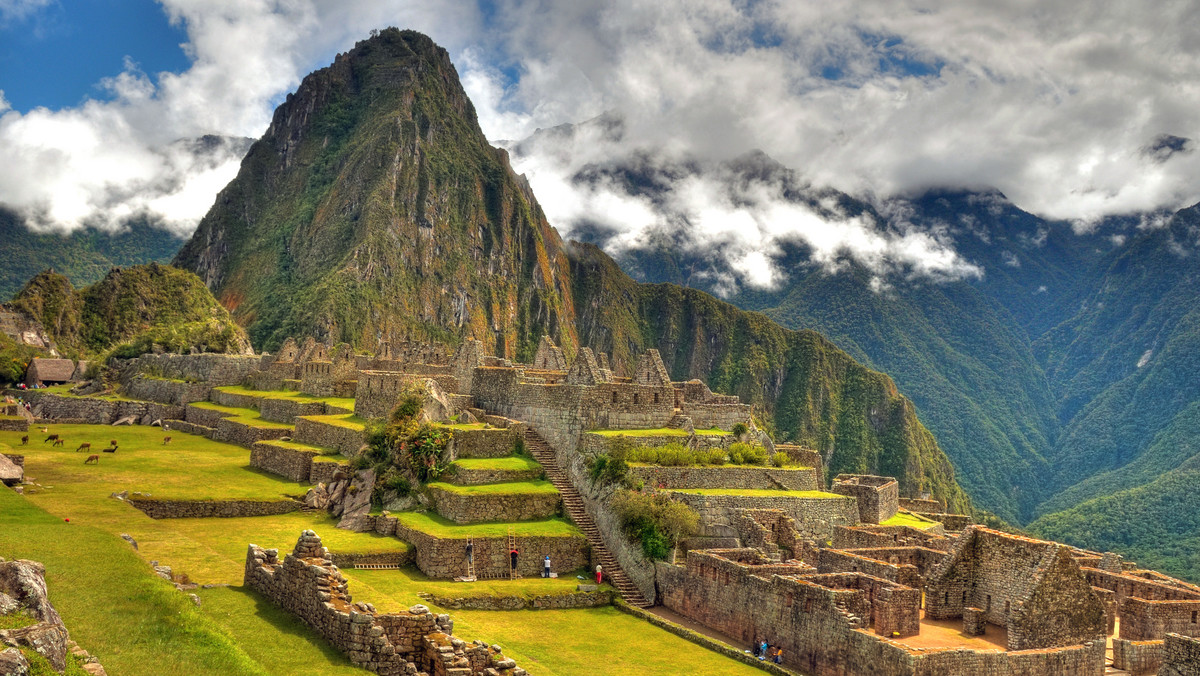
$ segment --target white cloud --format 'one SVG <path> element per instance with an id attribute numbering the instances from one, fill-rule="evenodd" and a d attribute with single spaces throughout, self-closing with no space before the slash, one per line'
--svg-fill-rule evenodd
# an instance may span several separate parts
<path id="1" fill-rule="evenodd" d="M 696 247 L 716 243 L 749 285 L 770 286 L 784 274 L 763 264 L 783 241 L 802 239 L 827 266 L 848 252 L 875 269 L 938 274 L 972 274 L 935 228 L 910 224 L 897 228 L 803 208 L 767 194 L 722 196 L 717 174 L 670 187 L 671 210 L 613 184 L 576 184 L 568 179 L 579 168 L 648 150 L 670 157 L 694 157 L 713 166 L 758 147 L 815 185 L 832 187 L 879 202 L 932 187 L 997 188 L 1023 209 L 1087 226 L 1110 214 L 1168 211 L 1200 200 L 1200 152 L 1147 152 L 1171 139 L 1200 139 L 1200 4 L 1042 3 L 1036 6 L 980 0 L 767 0 L 758 3 L 712 0 L 499 0 L 485 9 L 471 0 L 160 0 L 171 18 L 186 28 L 192 67 L 180 74 L 141 73 L 133 63 L 103 83 L 113 98 L 59 111 L 0 111 L 0 202 L 15 206 L 41 226 L 68 230 L 88 221 L 112 225 L 127 214 L 148 214 L 184 233 L 195 225 L 220 185 L 236 171 L 236 156 L 192 163 L 173 142 L 206 134 L 259 136 L 269 123 L 272 106 L 307 72 L 326 64 L 373 28 L 395 25 L 424 31 L 451 52 L 489 138 L 519 139 L 536 130 L 616 110 L 624 121 L 621 139 L 540 150 L 520 163 L 555 224 L 567 230 L 585 218 L 618 231 L 614 246 L 632 246 L 655 230 L 680 226 L 663 214 L 685 214 Z M 31 10 L 33 0 L 0 0 L 0 18 Z"/>
<path id="2" fill-rule="evenodd" d="M 0 0 L 0 23 L 6 23 L 10 21 L 17 21 L 30 15 L 42 8 L 51 4 L 51 0 Z"/>

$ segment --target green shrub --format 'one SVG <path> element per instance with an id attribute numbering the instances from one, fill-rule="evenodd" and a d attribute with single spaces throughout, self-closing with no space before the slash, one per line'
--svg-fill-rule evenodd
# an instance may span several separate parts
<path id="1" fill-rule="evenodd" d="M 421 410 L 424 404 L 423 397 L 415 393 L 408 393 L 403 396 L 392 411 L 391 419 L 393 423 L 408 421 L 414 419 Z"/>
<path id="2" fill-rule="evenodd" d="M 772 464 L 776 467 L 782 467 L 788 464 L 791 461 L 786 452 L 781 451 L 774 454 L 771 459 Z"/>
<path id="3" fill-rule="evenodd" d="M 530 454 L 526 446 L 523 436 L 517 436 L 514 440 L 511 451 L 512 455 L 520 457 L 530 457 Z"/>
<path id="4" fill-rule="evenodd" d="M 641 544 L 644 555 L 651 560 L 662 560 L 668 557 L 672 548 L 682 539 L 699 531 L 699 516 L 697 512 L 685 504 L 671 499 L 663 494 L 647 494 L 625 490 L 618 492 L 612 499 L 611 507 L 621 523 L 623 531 L 627 536 Z"/>
<path id="5" fill-rule="evenodd" d="M 767 453 L 765 448 L 761 446 L 742 442 L 736 442 L 731 444 L 728 451 L 731 463 L 735 464 L 758 465 L 762 465 L 766 463 L 767 459 Z"/>
<path id="6" fill-rule="evenodd" d="M 707 452 L 707 458 L 708 464 L 719 466 L 724 465 L 728 460 L 727 452 L 722 449 L 712 449 Z"/>
<path id="7" fill-rule="evenodd" d="M 626 460 L 626 451 L 622 448 L 612 448 L 610 452 L 596 455 L 588 458 L 586 462 L 590 479 L 593 485 L 607 486 L 612 485 L 626 485 L 628 481 L 628 464 Z"/>
<path id="8" fill-rule="evenodd" d="M 731 429 L 732 434 L 739 439 L 749 432 L 748 428 L 746 424 L 741 422 L 738 422 L 733 425 Z"/>
<path id="9" fill-rule="evenodd" d="M 671 443 L 655 449 L 657 457 L 656 463 L 663 466 L 687 466 L 693 464 L 694 458 L 693 452 L 681 443 Z"/>

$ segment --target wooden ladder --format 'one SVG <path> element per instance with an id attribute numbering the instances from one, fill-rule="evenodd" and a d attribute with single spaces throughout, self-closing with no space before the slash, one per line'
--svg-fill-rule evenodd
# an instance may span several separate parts
<path id="1" fill-rule="evenodd" d="M 472 556 L 468 557 L 466 576 L 461 580 L 465 582 L 473 582 L 477 580 L 477 578 L 474 563 L 474 554 L 473 539 L 468 537 L 467 542 L 467 546 L 471 548 Z"/>
<path id="2" fill-rule="evenodd" d="M 509 556 L 510 570 L 510 580 L 515 580 L 521 576 L 517 574 L 515 566 L 512 566 L 511 553 L 516 547 L 516 540 L 515 531 L 513 526 L 509 526 L 507 539 L 508 547 L 507 552 Z"/>

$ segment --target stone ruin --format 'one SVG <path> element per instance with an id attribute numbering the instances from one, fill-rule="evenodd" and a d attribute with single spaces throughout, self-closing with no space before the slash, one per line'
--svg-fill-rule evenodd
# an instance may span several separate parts
<path id="1" fill-rule="evenodd" d="M 448 615 L 435 615 L 421 604 L 400 613 L 378 613 L 371 604 L 353 602 L 345 579 L 314 531 L 306 530 L 301 535 L 292 553 L 279 560 L 277 550 L 248 545 L 244 584 L 296 616 L 348 656 L 352 663 L 371 672 L 386 675 L 468 676 L 474 674 L 489 676 L 523 676 L 527 673 L 502 654 L 497 646 L 489 646 L 481 641 L 469 643 L 453 635 L 453 623 Z"/>
<path id="2" fill-rule="evenodd" d="M 0 616 L 21 613 L 27 614 L 34 622 L 28 626 L 14 629 L 0 630 L 0 674 L 29 674 L 31 667 L 19 648 L 30 649 L 46 658 L 54 669 L 61 674 L 67 668 L 68 652 L 78 658 L 84 671 L 93 676 L 103 676 L 105 671 L 97 659 L 91 656 L 71 640 L 61 618 L 49 600 L 45 577 L 45 568 L 41 563 L 25 560 L 6 561 L 0 557 Z"/>

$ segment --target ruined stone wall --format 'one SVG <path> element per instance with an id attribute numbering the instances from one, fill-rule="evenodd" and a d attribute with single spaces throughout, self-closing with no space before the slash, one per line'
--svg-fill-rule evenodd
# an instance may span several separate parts
<path id="1" fill-rule="evenodd" d="M 1082 568 L 1090 585 L 1114 592 L 1119 606 L 1128 598 L 1138 598 L 1146 600 L 1200 600 L 1200 594 L 1188 589 L 1150 580 L 1130 574 L 1109 572 L 1095 568 Z"/>
<path id="2" fill-rule="evenodd" d="M 172 433 L 176 432 L 181 433 L 192 434 L 205 437 L 211 439 L 215 433 L 215 429 L 213 428 L 193 423 L 178 419 L 163 422 L 170 427 L 166 433 Z"/>
<path id="3" fill-rule="evenodd" d="M 11 461 L 17 466 L 23 469 L 25 465 L 25 456 L 20 454 L 2 453 L 6 457 Z"/>
<path id="4" fill-rule="evenodd" d="M 629 475 L 632 480 L 642 482 L 649 488 L 683 489 L 692 488 L 721 488 L 754 489 L 819 490 L 816 469 L 808 468 L 792 469 L 744 466 L 669 467 L 646 465 L 630 465 Z"/>
<path id="5" fill-rule="evenodd" d="M 320 402 L 303 402 L 277 398 L 261 398 L 257 406 L 263 419 L 287 424 L 295 424 L 295 419 L 301 416 L 333 414 L 343 412 L 342 408 L 330 412 L 330 407 Z M 345 413 L 351 413 L 348 409 Z"/>
<path id="6" fill-rule="evenodd" d="M 1180 635 L 1168 634 L 1165 640 L 1163 655 L 1163 665 L 1159 672 L 1159 676 L 1200 676 L 1200 642 Z"/>
<path id="7" fill-rule="evenodd" d="M 482 674 L 488 668 L 499 674 L 523 676 L 525 671 L 515 668 L 515 663 L 483 645 L 451 640 L 452 623 L 447 615 L 434 616 L 422 605 L 413 606 L 407 613 L 377 614 L 369 604 L 353 603 L 345 579 L 329 559 L 318 538 L 310 531 L 305 531 L 292 554 L 280 562 L 277 551 L 250 545 L 247 554 L 244 584 L 296 616 L 348 656 L 353 663 L 370 671 L 388 676 L 424 672 L 437 676 L 450 674 Z M 465 665 L 462 670 L 449 671 L 453 665 Z"/>
<path id="8" fill-rule="evenodd" d="M 820 574 L 861 572 L 917 589 L 923 588 L 924 577 L 915 565 L 904 563 L 891 563 L 857 553 L 830 549 L 820 549 L 819 556 L 818 570 Z"/>
<path id="9" fill-rule="evenodd" d="M 500 494 L 487 493 L 467 494 L 459 493 L 430 484 L 429 494 L 439 515 L 458 524 L 466 524 L 493 521 L 509 522 L 550 518 L 559 512 L 561 499 L 558 493 Z"/>
<path id="10" fill-rule="evenodd" d="M 439 607 L 455 610 L 485 610 L 496 611 L 534 609 L 570 609 L 603 607 L 612 604 L 613 591 L 594 591 L 592 592 L 580 592 L 536 595 L 532 597 L 518 596 L 500 596 L 492 595 L 456 597 L 433 596 L 428 599 Z"/>
<path id="11" fill-rule="evenodd" d="M 212 388 L 209 384 L 164 379 L 141 375 L 126 381 L 123 385 L 123 392 L 128 398 L 182 406 L 195 401 L 203 401 L 207 399 Z"/>
<path id="12" fill-rule="evenodd" d="M 250 466 L 299 482 L 308 482 L 310 478 L 313 458 L 317 452 L 284 447 L 272 444 L 268 441 L 254 443 L 251 449 Z"/>
<path id="13" fill-rule="evenodd" d="M 364 444 L 362 432 L 355 429 L 326 424 L 304 417 L 296 418 L 293 439 L 302 443 L 334 449 L 346 456 L 354 456 Z"/>
<path id="14" fill-rule="evenodd" d="M 856 501 L 849 497 L 813 498 L 721 495 L 706 495 L 682 492 L 671 492 L 671 497 L 688 505 L 699 513 L 701 520 L 701 535 L 707 537 L 737 537 L 736 519 L 731 509 L 779 509 L 794 519 L 797 530 L 804 536 L 824 541 L 831 538 L 834 526 L 856 523 L 859 511 Z"/>
<path id="15" fill-rule="evenodd" d="M 1170 632 L 1189 637 L 1200 637 L 1200 600 L 1182 601 L 1154 601 L 1135 598 L 1126 598 L 1120 605 L 1120 638 L 1140 641 L 1160 639 Z"/>
<path id="16" fill-rule="evenodd" d="M 136 497 L 129 497 L 129 504 L 144 512 L 153 519 L 235 517 L 269 516 L 297 511 L 302 507 L 302 503 L 290 499 L 268 500 L 170 500 Z"/>
<path id="17" fill-rule="evenodd" d="M 1104 603 L 1094 592 L 1065 547 L 1059 545 L 1055 555 L 1042 573 L 1042 582 L 1035 587 L 1031 595 L 1011 613 L 1008 628 L 1008 646 L 1013 650 L 1046 648 L 1078 644 L 1088 641 L 1105 642 L 1108 626 Z"/>
<path id="18" fill-rule="evenodd" d="M 895 547 L 867 548 L 841 550 L 835 548 L 829 551 L 839 551 L 885 562 L 896 565 L 910 565 L 915 567 L 922 579 L 927 578 L 945 559 L 947 555 L 945 551 L 936 550 L 925 547 L 909 546 Z"/>
<path id="19" fill-rule="evenodd" d="M 23 432 L 28 430 L 28 421 L 26 418 L 17 416 L 0 416 L 0 431 L 18 431 Z"/>
<path id="20" fill-rule="evenodd" d="M 685 403 L 682 408 L 682 414 L 691 418 L 693 425 L 696 429 L 705 429 L 718 428 L 729 431 L 736 423 L 749 424 L 751 420 L 751 409 L 749 405 L 739 403 L 721 404 L 693 403 Z"/>
<path id="21" fill-rule="evenodd" d="M 899 508 L 907 511 L 925 513 L 939 513 L 944 512 L 944 507 L 938 500 L 926 499 L 908 498 L 900 497 L 898 503 Z"/>
<path id="22" fill-rule="evenodd" d="M 414 384 L 429 379 L 434 380 L 443 391 L 450 394 L 460 393 L 458 379 L 451 375 L 432 375 L 379 371 L 361 371 L 358 378 L 355 396 L 355 414 L 366 419 L 380 419 L 389 417 L 400 396 Z"/>
<path id="23" fill-rule="evenodd" d="M 833 528 L 832 547 L 836 549 L 857 549 L 899 546 L 910 547 L 925 547 L 942 551 L 948 551 L 951 545 L 951 540 L 940 533 L 920 530 L 906 526 L 840 526 Z"/>
<path id="24" fill-rule="evenodd" d="M 522 536 L 517 538 L 518 551 L 518 573 L 527 577 L 539 576 L 542 571 L 542 556 L 551 555 L 552 572 L 565 573 L 590 566 L 590 549 L 582 536 L 559 537 L 530 537 Z M 433 578 L 447 579 L 466 575 L 465 547 L 467 538 L 442 539 L 408 528 L 401 523 L 395 523 L 395 536 L 414 545 L 416 566 L 425 574 Z M 506 537 L 473 538 L 476 576 L 483 577 L 507 577 L 510 569 L 509 551 Z"/>
<path id="25" fill-rule="evenodd" d="M 333 564 L 341 568 L 348 568 L 352 569 L 359 565 L 392 565 L 402 567 L 410 564 L 414 561 L 412 549 L 402 551 L 367 553 L 352 553 L 330 552 L 329 557 Z"/>
<path id="26" fill-rule="evenodd" d="M 1164 645 L 1164 640 L 1148 641 L 1131 641 L 1114 637 L 1112 641 L 1113 668 L 1129 672 L 1130 676 L 1153 676 L 1158 674 L 1163 661 Z"/>
<path id="27" fill-rule="evenodd" d="M 859 520 L 864 523 L 878 524 L 894 516 L 898 509 L 899 491 L 897 482 L 894 478 L 863 475 L 842 475 L 835 477 L 830 490 L 831 492 L 856 498 L 858 502 Z"/>
<path id="28" fill-rule="evenodd" d="M 131 368 L 133 373 L 143 373 L 165 378 L 205 383 L 211 387 L 243 384 L 250 376 L 258 371 L 261 365 L 260 357 L 217 354 L 184 355 L 174 354 L 146 354 L 118 365 L 122 370 Z"/>

